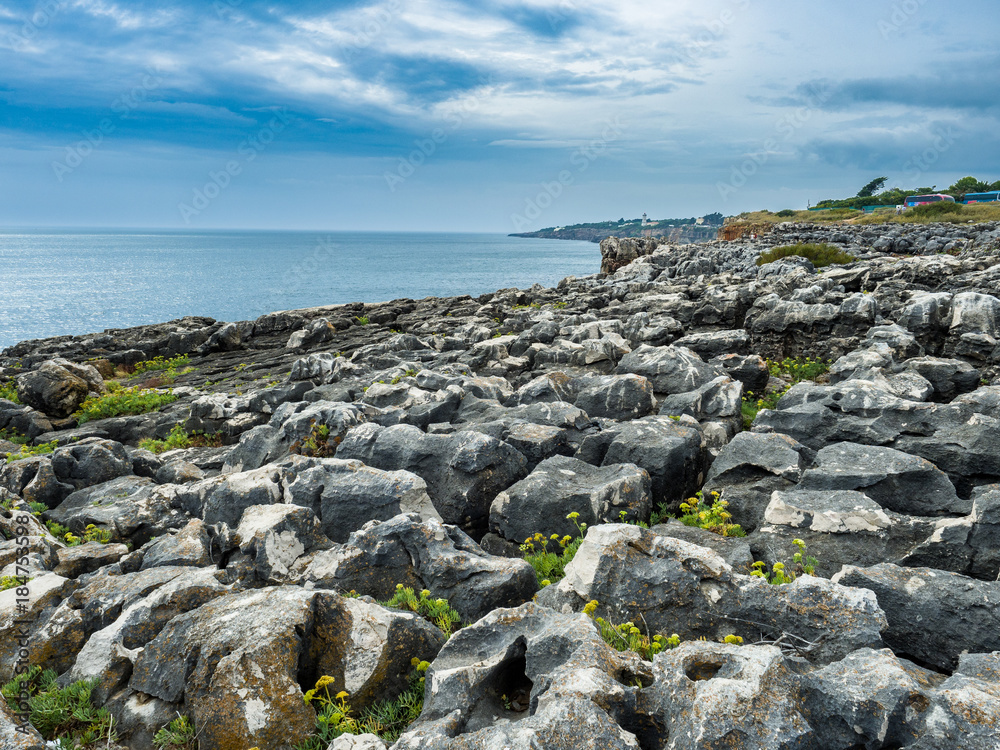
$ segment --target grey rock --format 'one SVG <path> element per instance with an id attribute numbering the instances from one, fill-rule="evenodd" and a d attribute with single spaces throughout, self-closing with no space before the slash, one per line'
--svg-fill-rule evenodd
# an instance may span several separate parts
<path id="1" fill-rule="evenodd" d="M 632 464 L 619 464 L 596 467 L 572 457 L 558 456 L 544 460 L 526 477 L 497 495 L 490 508 L 490 529 L 506 539 L 518 543 L 538 532 L 543 532 L 547 539 L 552 534 L 577 536 L 577 525 L 620 521 L 622 512 L 629 520 L 647 520 L 650 512 L 650 477 L 646 471 Z M 575 523 L 566 517 L 572 513 L 580 514 Z"/>
<path id="2" fill-rule="evenodd" d="M 904 568 L 888 563 L 865 568 L 847 566 L 833 579 L 843 585 L 873 591 L 889 624 L 883 635 L 886 644 L 897 654 L 942 670 L 954 670 L 961 654 L 1000 651 L 1000 583 L 980 581 L 956 574 L 923 568 Z"/>
<path id="3" fill-rule="evenodd" d="M 116 563 L 123 556 L 128 553 L 128 548 L 123 544 L 102 544 L 98 542 L 88 542 L 78 546 L 59 549 L 58 554 L 58 563 L 53 570 L 55 574 L 72 579 L 97 570 L 102 567 Z"/>
<path id="4" fill-rule="evenodd" d="M 934 388 L 934 399 L 940 401 L 951 401 L 955 396 L 975 391 L 980 383 L 981 373 L 966 362 L 960 360 L 931 357 L 919 357 L 906 360 L 905 369 L 918 374 L 928 380 Z"/>
<path id="5" fill-rule="evenodd" d="M 200 519 L 193 519 L 175 533 L 170 533 L 153 541 L 142 550 L 141 570 L 165 566 L 187 566 L 204 567 L 213 564 L 211 540 L 205 525 Z"/>
<path id="6" fill-rule="evenodd" d="M 776 640 L 786 632 L 812 645 L 803 648 L 809 659 L 822 662 L 838 659 L 860 647 L 881 647 L 880 632 L 887 622 L 872 593 L 803 575 L 791 584 L 774 587 L 758 577 L 738 574 L 720 557 L 708 549 L 631 525 L 609 524 L 589 528 L 585 540 L 566 569 L 565 579 L 542 590 L 536 599 L 547 607 L 581 609 L 592 599 L 599 602 L 597 614 L 614 622 L 644 622 L 652 633 L 677 633 L 684 641 L 704 637 L 718 642 L 731 633 L 748 640 Z"/>
<path id="7" fill-rule="evenodd" d="M 685 347 L 690 349 L 703 358 L 710 359 L 717 356 L 728 355 L 749 355 L 749 336 L 745 330 L 741 329 L 730 330 L 715 331 L 707 333 L 689 334 L 674 342 L 674 346 Z"/>
<path id="8" fill-rule="evenodd" d="M 842 442 L 823 447 L 816 455 L 816 465 L 802 475 L 799 486 L 802 490 L 860 490 L 885 508 L 904 514 L 925 516 L 968 513 L 971 509 L 971 500 L 960 499 L 948 477 L 927 460 L 889 448 Z"/>
<path id="9" fill-rule="evenodd" d="M 742 573 L 749 573 L 754 562 L 750 546 L 745 538 L 735 537 L 725 537 L 702 528 L 685 525 L 674 519 L 669 520 L 651 527 L 652 532 L 665 536 L 677 539 L 699 546 L 708 548 L 717 554 L 736 571 Z"/>
<path id="10" fill-rule="evenodd" d="M 65 367 L 55 362 L 45 362 L 36 369 L 17 377 L 17 385 L 18 397 L 21 402 L 44 413 L 57 418 L 69 417 L 86 400 L 90 387 L 87 381 L 71 372 Z"/>
<path id="11" fill-rule="evenodd" d="M 303 556 L 295 565 L 294 572 L 297 581 L 323 588 L 352 591 L 381 600 L 392 598 L 398 585 L 410 587 L 417 591 L 428 590 L 432 598 L 444 598 L 468 622 L 473 622 L 499 607 L 516 606 L 530 599 L 539 586 L 533 569 L 525 560 L 503 558 L 486 554 L 470 537 L 454 526 L 408 514 L 398 516 L 385 522 L 372 522 L 350 536 L 345 544 Z"/>
<path id="12" fill-rule="evenodd" d="M 705 384 L 722 374 L 717 368 L 706 363 L 690 349 L 675 346 L 655 347 L 643 345 L 623 357 L 615 370 L 619 374 L 635 374 L 645 377 L 652 383 L 655 392 L 668 394 L 689 392 Z"/>
<path id="13" fill-rule="evenodd" d="M 573 404 L 592 418 L 606 418 L 618 420 L 628 420 L 642 417 L 652 413 L 654 409 L 654 397 L 652 384 L 645 378 L 637 375 L 613 375 L 578 379 L 574 384 L 580 387 Z"/>
<path id="14" fill-rule="evenodd" d="M 248 507 L 243 513 L 234 540 L 243 554 L 253 561 L 257 577 L 264 583 L 276 584 L 286 582 L 290 577 L 290 569 L 298 558 L 313 550 L 322 550 L 331 546 L 329 540 L 323 535 L 320 521 L 310 509 L 296 505 L 265 505 Z"/>

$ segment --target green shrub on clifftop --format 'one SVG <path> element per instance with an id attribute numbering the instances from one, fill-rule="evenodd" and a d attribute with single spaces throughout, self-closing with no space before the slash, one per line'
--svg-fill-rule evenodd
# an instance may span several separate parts
<path id="1" fill-rule="evenodd" d="M 74 415 L 80 425 L 90 421 L 125 415 L 138 415 L 157 410 L 179 398 L 171 392 L 137 388 L 118 387 L 101 396 L 88 398 Z"/>
<path id="2" fill-rule="evenodd" d="M 833 264 L 844 264 L 854 262 L 856 258 L 833 246 L 826 244 L 800 243 L 793 245 L 775 247 L 759 256 L 756 263 L 759 266 L 790 256 L 798 256 L 806 258 L 812 262 L 815 267 L 824 267 Z"/>

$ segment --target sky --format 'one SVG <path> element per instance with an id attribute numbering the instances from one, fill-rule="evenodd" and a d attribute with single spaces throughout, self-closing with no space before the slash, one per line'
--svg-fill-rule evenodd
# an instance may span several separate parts
<path id="1" fill-rule="evenodd" d="M 989 182 L 1000 179 L 1000 51 L 995 42 L 1000 16 L 997 0 L 968 0 L 960 4 L 914 0 L 805 3 L 800 0 L 673 0 L 661 4 L 628 0 L 396 0 L 325 2 L 47 0 L 40 2 L 0 2 L 0 226 L 119 227 L 511 232 L 642 215 L 667 218 L 803 207 L 823 199 L 852 196 L 873 177 L 888 176 L 888 187 L 946 186 L 969 173 Z"/>

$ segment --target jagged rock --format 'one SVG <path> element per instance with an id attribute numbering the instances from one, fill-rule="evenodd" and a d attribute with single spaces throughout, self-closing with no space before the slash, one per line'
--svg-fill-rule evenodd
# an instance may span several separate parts
<path id="1" fill-rule="evenodd" d="M 147 478 L 126 476 L 71 493 L 57 508 L 48 512 L 47 517 L 67 527 L 76 535 L 82 536 L 87 526 L 91 524 L 111 532 L 113 540 L 130 541 L 136 546 L 143 546 L 151 537 L 160 535 L 171 529 L 181 528 L 190 519 L 175 505 L 175 493 L 169 486 L 159 487 Z"/>
<path id="2" fill-rule="evenodd" d="M 27 664 L 45 664 L 48 646 L 38 638 L 39 624 L 49 619 L 64 597 L 73 591 L 77 584 L 53 573 L 47 573 L 31 580 L 28 589 L 28 601 L 24 611 L 17 607 L 19 595 L 16 587 L 0 592 L 0 678 L 4 683 L 12 679 L 22 648 L 27 648 Z M 65 644 L 77 650 L 82 644 L 82 640 Z M 18 621 L 30 622 L 29 627 L 25 626 Z"/>
<path id="3" fill-rule="evenodd" d="M 490 529 L 506 539 L 518 543 L 538 532 L 544 533 L 547 539 L 551 534 L 577 536 L 577 523 L 593 524 L 620 521 L 622 512 L 629 520 L 647 520 L 649 515 L 651 479 L 646 471 L 632 464 L 615 464 L 596 467 L 578 459 L 564 456 L 558 456 L 544 460 L 526 477 L 497 495 L 490 508 Z M 575 523 L 566 517 L 572 513 L 580 514 Z"/>
<path id="4" fill-rule="evenodd" d="M 961 654 L 954 674 L 946 680 L 934 694 L 931 702 L 922 712 L 923 724 L 922 731 L 916 742 L 906 746 L 906 750 L 943 750 L 962 747 L 971 750 L 994 750 L 1000 731 L 1000 652 L 989 654 Z M 921 702 L 917 708 L 927 705 Z"/>
<path id="5" fill-rule="evenodd" d="M 865 568 L 847 565 L 833 579 L 840 584 L 874 592 L 889 624 L 883 635 L 885 642 L 895 653 L 942 670 L 954 670 L 962 653 L 978 653 L 1000 650 L 1000 583 L 980 581 L 956 574 L 923 568 L 904 568 L 888 563 Z"/>
<path id="6" fill-rule="evenodd" d="M 671 741 L 669 746 L 678 750 L 700 750 L 704 748 L 742 747 L 752 748 L 808 748 L 816 741 L 815 732 L 803 714 L 796 675 L 786 667 L 780 649 L 773 646 L 691 642 L 660 654 L 654 661 L 654 694 Z"/>
<path id="7" fill-rule="evenodd" d="M 300 402 L 282 404 L 274 413 L 268 424 L 255 427 L 242 435 L 239 443 L 227 457 L 223 470 L 224 474 L 259 468 L 288 454 L 293 445 L 309 437 L 315 428 L 324 427 L 328 430 L 326 443 L 335 445 L 339 443 L 351 428 L 365 421 L 364 411 L 358 406 L 334 402 Z"/>
<path id="8" fill-rule="evenodd" d="M 193 519 L 175 533 L 170 533 L 153 541 L 142 549 L 141 570 L 165 566 L 186 566 L 204 567 L 213 563 L 212 556 L 211 541 L 204 522 L 199 519 Z"/>
<path id="9" fill-rule="evenodd" d="M 933 357 L 918 357 L 907 360 L 905 364 L 905 370 L 918 374 L 930 382 L 934 390 L 933 396 L 936 400 L 945 402 L 950 401 L 956 396 L 976 390 L 980 383 L 981 373 L 966 362 L 953 359 L 944 359 Z"/>
<path id="10" fill-rule="evenodd" d="M 734 380 L 743 383 L 743 393 L 759 395 L 764 393 L 769 381 L 770 376 L 766 360 L 754 354 L 744 356 L 733 354 L 716 357 L 710 360 L 709 364 L 721 368 L 723 373 Z"/>
<path id="11" fill-rule="evenodd" d="M 459 526 L 476 538 L 485 532 L 490 505 L 498 493 L 527 474 L 527 463 L 524 457 L 508 444 L 476 432 L 463 431 L 450 435 L 429 435 L 412 426 L 400 425 L 384 428 L 367 425 L 350 431 L 338 450 L 338 457 L 359 459 L 369 466 L 385 470 L 409 470 L 426 481 L 429 494 L 442 520 Z"/>
<path id="12" fill-rule="evenodd" d="M 52 571 L 57 575 L 72 579 L 77 578 L 84 574 L 93 572 L 107 565 L 114 564 L 130 550 L 123 544 L 102 544 L 98 542 L 89 542 L 78 546 L 62 548 L 57 553 L 58 563 Z"/>
<path id="13" fill-rule="evenodd" d="M 44 363 L 34 370 L 17 377 L 17 390 L 19 401 L 44 413 L 57 418 L 68 417 L 75 412 L 86 399 L 90 388 L 88 382 L 57 362 L 52 361 Z M 100 375 L 95 372 L 99 383 Z"/>
<path id="14" fill-rule="evenodd" d="M 763 524 L 765 511 L 774 491 L 788 489 L 797 483 L 812 460 L 814 452 L 786 435 L 740 432 L 726 445 L 715 459 L 704 482 L 703 496 L 710 499 L 715 491 L 727 502 L 732 522 L 740 525 L 749 533 Z"/>
<path id="15" fill-rule="evenodd" d="M 533 471 L 541 461 L 557 455 L 568 455 L 574 452 L 570 444 L 567 430 L 555 426 L 539 425 L 527 422 L 516 422 L 508 429 L 502 432 L 499 437 L 514 448 L 526 458 L 528 472 Z"/>
<path id="16" fill-rule="evenodd" d="M 282 587 L 226 595 L 215 599 L 193 611 L 174 617 L 137 657 L 129 684 L 134 689 L 175 704 L 201 728 L 199 743 L 208 750 L 257 745 L 271 747 L 303 741 L 312 733 L 315 721 L 314 710 L 304 702 L 301 684 L 312 684 L 322 675 L 333 677 L 330 691 L 347 690 L 356 707 L 405 688 L 411 658 L 433 659 L 445 639 L 439 630 L 412 614 L 388 610 L 377 605 L 324 592 Z"/>
<path id="17" fill-rule="evenodd" d="M 572 403 L 576 391 L 572 386 L 572 379 L 564 373 L 557 371 L 552 371 L 538 376 L 522 386 L 505 402 L 505 406 L 514 406 L 559 401 Z"/>
<path id="18" fill-rule="evenodd" d="M 685 525 L 674 519 L 669 520 L 651 527 L 652 532 L 665 536 L 677 539 L 699 546 L 709 548 L 717 554 L 736 571 L 742 573 L 749 573 L 754 562 L 750 546 L 745 538 L 735 537 L 725 537 L 702 528 Z"/>
<path id="19" fill-rule="evenodd" d="M 375 735 L 368 733 L 360 735 L 352 735 L 350 734 L 342 735 L 333 741 L 327 750 L 386 750 L 387 746 L 384 742 Z"/>
<path id="20" fill-rule="evenodd" d="M 774 587 L 758 577 L 738 574 L 720 557 L 710 550 L 630 525 L 608 524 L 590 528 L 561 582 L 547 587 L 536 598 L 545 607 L 581 609 L 592 599 L 600 602 L 596 613 L 614 622 L 644 622 L 652 633 L 678 633 L 684 641 L 704 636 L 716 642 L 733 633 L 747 640 L 777 640 L 784 632 L 809 645 L 802 648 L 811 660 L 829 661 L 841 658 L 857 648 L 881 646 L 880 633 L 887 621 L 871 592 L 837 585 L 824 579 L 803 575 L 791 584 Z"/>
<path id="21" fill-rule="evenodd" d="M 41 735 L 29 724 L 22 723 L 23 719 L 15 715 L 12 709 L 8 706 L 7 701 L 3 699 L 0 703 L 0 746 L 10 750 L 45 750 L 46 744 Z"/>
<path id="22" fill-rule="evenodd" d="M 294 349 L 307 349 L 330 340 L 334 337 L 336 330 L 335 326 L 326 318 L 319 318 L 311 323 L 306 327 L 291 334 L 285 348 Z"/>
<path id="23" fill-rule="evenodd" d="M 742 424 L 742 397 L 743 387 L 741 383 L 724 376 L 721 376 L 690 392 L 673 394 L 664 398 L 660 405 L 659 413 L 666 416 L 687 414 L 700 422 L 707 421 L 720 421 L 725 423 L 729 437 L 736 434 Z"/>
<path id="24" fill-rule="evenodd" d="M 688 348 L 703 358 L 708 359 L 718 356 L 727 355 L 744 355 L 749 354 L 749 336 L 745 330 L 741 329 L 731 330 L 715 331 L 707 333 L 690 334 L 674 342 L 675 346 Z"/>
<path id="25" fill-rule="evenodd" d="M 705 449 L 703 436 L 699 430 L 663 416 L 653 416 L 615 425 L 585 438 L 576 457 L 592 465 L 634 464 L 647 471 L 651 478 L 652 504 L 676 503 L 692 495 L 704 478 Z"/>
<path id="26" fill-rule="evenodd" d="M 533 568 L 525 561 L 492 556 L 487 554 L 457 527 L 408 513 L 383 522 L 371 522 L 351 536 L 345 544 L 304 556 L 296 564 L 294 570 L 297 580 L 323 588 L 357 592 L 382 600 L 391 598 L 399 584 L 418 591 L 428 589 L 432 598 L 444 598 L 468 622 L 473 622 L 498 607 L 516 606 L 531 598 L 538 586 Z"/>
<path id="27" fill-rule="evenodd" d="M 798 487 L 804 490 L 860 490 L 883 507 L 903 514 L 924 516 L 968 513 L 971 509 L 971 500 L 960 499 L 948 477 L 927 460 L 889 448 L 842 442 L 823 447 L 816 455 L 814 466 L 802 474 Z"/>
<path id="28" fill-rule="evenodd" d="M 542 747 L 557 750 L 639 750 L 637 735 L 622 728 L 622 724 L 637 724 L 638 712 L 634 709 L 638 689 L 628 679 L 649 672 L 634 655 L 618 653 L 604 644 L 590 619 L 582 615 L 562 614 L 528 602 L 517 609 L 498 609 L 451 638 L 428 669 L 424 709 L 419 720 L 393 746 L 398 750 L 484 750 L 502 747 Z M 665 741 L 663 733 L 655 739 Z"/>
<path id="29" fill-rule="evenodd" d="M 10 430 L 25 436 L 28 440 L 33 440 L 41 435 L 53 431 L 53 426 L 50 420 L 42 413 L 24 405 L 19 405 L 5 399 L 0 399 L 0 429 Z"/>
<path id="30" fill-rule="evenodd" d="M 615 370 L 619 374 L 635 374 L 647 378 L 652 384 L 655 392 L 665 394 L 684 393 L 698 388 L 722 374 L 718 369 L 706 363 L 690 349 L 675 346 L 657 347 L 643 345 L 623 357 Z"/>
<path id="31" fill-rule="evenodd" d="M 635 375 L 616 375 L 591 378 L 584 378 L 573 381 L 579 390 L 573 402 L 575 406 L 583 410 L 590 418 L 606 418 L 618 420 L 628 420 L 642 417 L 654 412 L 654 397 L 652 385 L 646 378 Z"/>
<path id="32" fill-rule="evenodd" d="M 874 650 L 863 648 L 848 655 L 842 660 L 809 673 L 804 681 L 804 698 L 805 716 L 815 730 L 815 738 L 818 748 L 879 748 L 893 745 L 901 747 L 919 733 L 921 721 L 940 677 L 936 674 L 895 656 L 890 649 Z"/>
<path id="33" fill-rule="evenodd" d="M 323 535 L 320 521 L 311 510 L 297 505 L 265 505 L 249 507 L 245 510 L 236 531 L 235 542 L 241 552 L 254 562 L 255 572 L 261 581 L 272 584 L 283 583 L 289 578 L 290 568 L 299 557 L 313 549 L 323 549 L 330 546 L 330 541 Z"/>

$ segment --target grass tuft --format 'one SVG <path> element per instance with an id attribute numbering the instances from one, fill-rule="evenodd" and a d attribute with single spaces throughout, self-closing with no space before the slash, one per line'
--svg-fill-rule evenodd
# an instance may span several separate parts
<path id="1" fill-rule="evenodd" d="M 824 267 L 833 264 L 844 264 L 856 261 L 855 257 L 833 246 L 826 244 L 801 243 L 793 245 L 776 247 L 760 255 L 755 263 L 760 266 L 791 256 L 799 256 L 809 259 L 815 267 Z"/>

